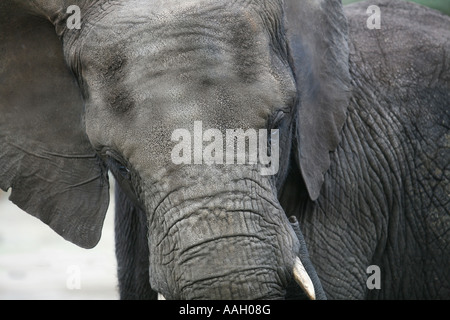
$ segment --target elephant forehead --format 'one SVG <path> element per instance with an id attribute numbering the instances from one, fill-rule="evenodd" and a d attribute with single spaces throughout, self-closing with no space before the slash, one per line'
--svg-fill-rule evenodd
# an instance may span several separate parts
<path id="1" fill-rule="evenodd" d="M 161 115 L 168 114 L 173 115 L 180 111 L 184 114 L 188 112 L 198 120 L 207 110 L 225 106 L 241 119 L 245 116 L 240 111 L 244 110 L 260 116 L 265 120 L 272 111 L 271 106 L 281 106 L 285 104 L 287 87 L 295 91 L 291 72 L 283 67 L 274 67 L 274 53 L 271 49 L 271 36 L 259 15 L 255 11 L 232 8 L 221 0 L 216 3 L 210 1 L 203 7 L 198 5 L 199 1 L 189 1 L 173 8 L 169 5 L 163 9 L 156 6 L 138 12 L 136 7 L 126 5 L 119 10 L 113 11 L 95 24 L 84 40 L 83 50 L 80 50 L 83 73 L 91 97 L 102 104 L 116 110 L 128 110 L 133 106 L 161 110 Z M 283 82 L 284 94 L 280 89 L 282 80 Z M 250 105 L 251 109 L 238 109 Z"/>
<path id="2" fill-rule="evenodd" d="M 204 7 L 183 4 L 172 8 L 147 5 L 146 9 L 141 8 L 136 12 L 136 8 L 130 5 L 125 6 L 117 10 L 113 10 L 103 18 L 95 22 L 83 40 L 83 48 L 84 58 L 92 65 L 101 64 L 116 63 L 114 56 L 119 55 L 137 66 L 143 66 L 152 69 L 154 77 L 171 72 L 196 71 L 206 68 L 210 70 L 212 65 L 227 65 L 242 77 L 252 79 L 256 77 L 261 66 L 267 65 L 270 61 L 268 50 L 270 38 L 269 33 L 265 31 L 261 18 L 255 12 L 232 9 L 228 6 L 217 4 Z M 191 3 L 200 1 L 187 1 Z"/>

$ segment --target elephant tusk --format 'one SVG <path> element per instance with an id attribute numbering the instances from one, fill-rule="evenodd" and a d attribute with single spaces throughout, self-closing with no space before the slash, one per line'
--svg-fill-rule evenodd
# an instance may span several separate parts
<path id="1" fill-rule="evenodd" d="M 162 294 L 158 293 L 158 300 L 166 300 L 166 299 Z"/>
<path id="2" fill-rule="evenodd" d="M 311 279 L 305 269 L 301 261 L 297 256 L 294 262 L 294 267 L 293 272 L 295 281 L 296 281 L 307 295 L 309 299 L 314 300 L 316 300 L 315 291 L 314 286 Z"/>

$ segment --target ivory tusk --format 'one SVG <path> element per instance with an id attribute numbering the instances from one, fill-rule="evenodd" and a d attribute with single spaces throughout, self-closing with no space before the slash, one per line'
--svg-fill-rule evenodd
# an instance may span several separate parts
<path id="1" fill-rule="evenodd" d="M 164 296 L 162 294 L 158 293 L 158 300 L 166 300 Z"/>
<path id="2" fill-rule="evenodd" d="M 294 262 L 294 268 L 293 272 L 295 281 L 297 282 L 307 295 L 309 299 L 314 300 L 316 300 L 314 286 L 311 279 L 305 269 L 301 261 L 297 256 Z"/>

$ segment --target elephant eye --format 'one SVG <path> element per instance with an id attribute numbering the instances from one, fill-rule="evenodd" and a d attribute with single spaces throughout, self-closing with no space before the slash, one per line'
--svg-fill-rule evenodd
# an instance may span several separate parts
<path id="1" fill-rule="evenodd" d="M 133 174 L 131 170 L 123 163 L 125 163 L 119 155 L 115 152 L 109 149 L 105 152 L 101 152 L 105 161 L 107 166 L 115 178 L 116 181 L 124 193 L 128 196 L 131 201 L 135 204 L 143 211 L 145 211 L 139 196 L 136 192 L 133 182 L 136 183 L 133 178 Z"/>
<path id="2" fill-rule="evenodd" d="M 130 179 L 130 170 L 121 162 L 116 159 L 116 157 L 109 152 L 106 153 L 107 157 L 106 161 L 109 168 L 116 177 L 120 177 L 124 179 Z"/>
<path id="3" fill-rule="evenodd" d="M 116 160 L 115 159 L 111 159 L 110 163 L 112 163 L 112 167 L 110 164 L 110 168 L 116 175 L 117 177 L 117 173 L 121 177 L 125 179 L 129 179 L 130 177 L 130 170 L 125 166 L 120 163 Z"/>
<path id="4" fill-rule="evenodd" d="M 282 110 L 279 110 L 274 114 L 270 120 L 270 127 L 275 129 L 279 127 L 279 126 L 285 118 L 286 112 Z"/>
<path id="5" fill-rule="evenodd" d="M 129 176 L 130 172 L 130 170 L 126 167 L 120 164 L 118 166 L 118 170 L 119 172 L 124 178 Z"/>

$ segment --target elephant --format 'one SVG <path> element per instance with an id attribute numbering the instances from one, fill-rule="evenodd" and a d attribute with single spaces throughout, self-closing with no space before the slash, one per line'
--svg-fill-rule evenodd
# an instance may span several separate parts
<path id="1" fill-rule="evenodd" d="M 405 1 L 373 0 L 343 7 L 340 0 L 262 0 L 258 1 L 186 0 L 75 1 L 59 0 L 1 0 L 0 11 L 0 189 L 11 190 L 10 200 L 29 214 L 35 216 L 68 241 L 87 249 L 98 243 L 109 200 L 108 171 L 115 177 L 115 235 L 119 290 L 121 299 L 346 299 L 446 299 L 450 298 L 449 128 L 450 76 L 450 18 L 436 11 Z M 379 17 L 367 15 L 370 4 L 379 8 Z M 372 18 L 381 19 L 379 27 L 369 25 Z"/>

